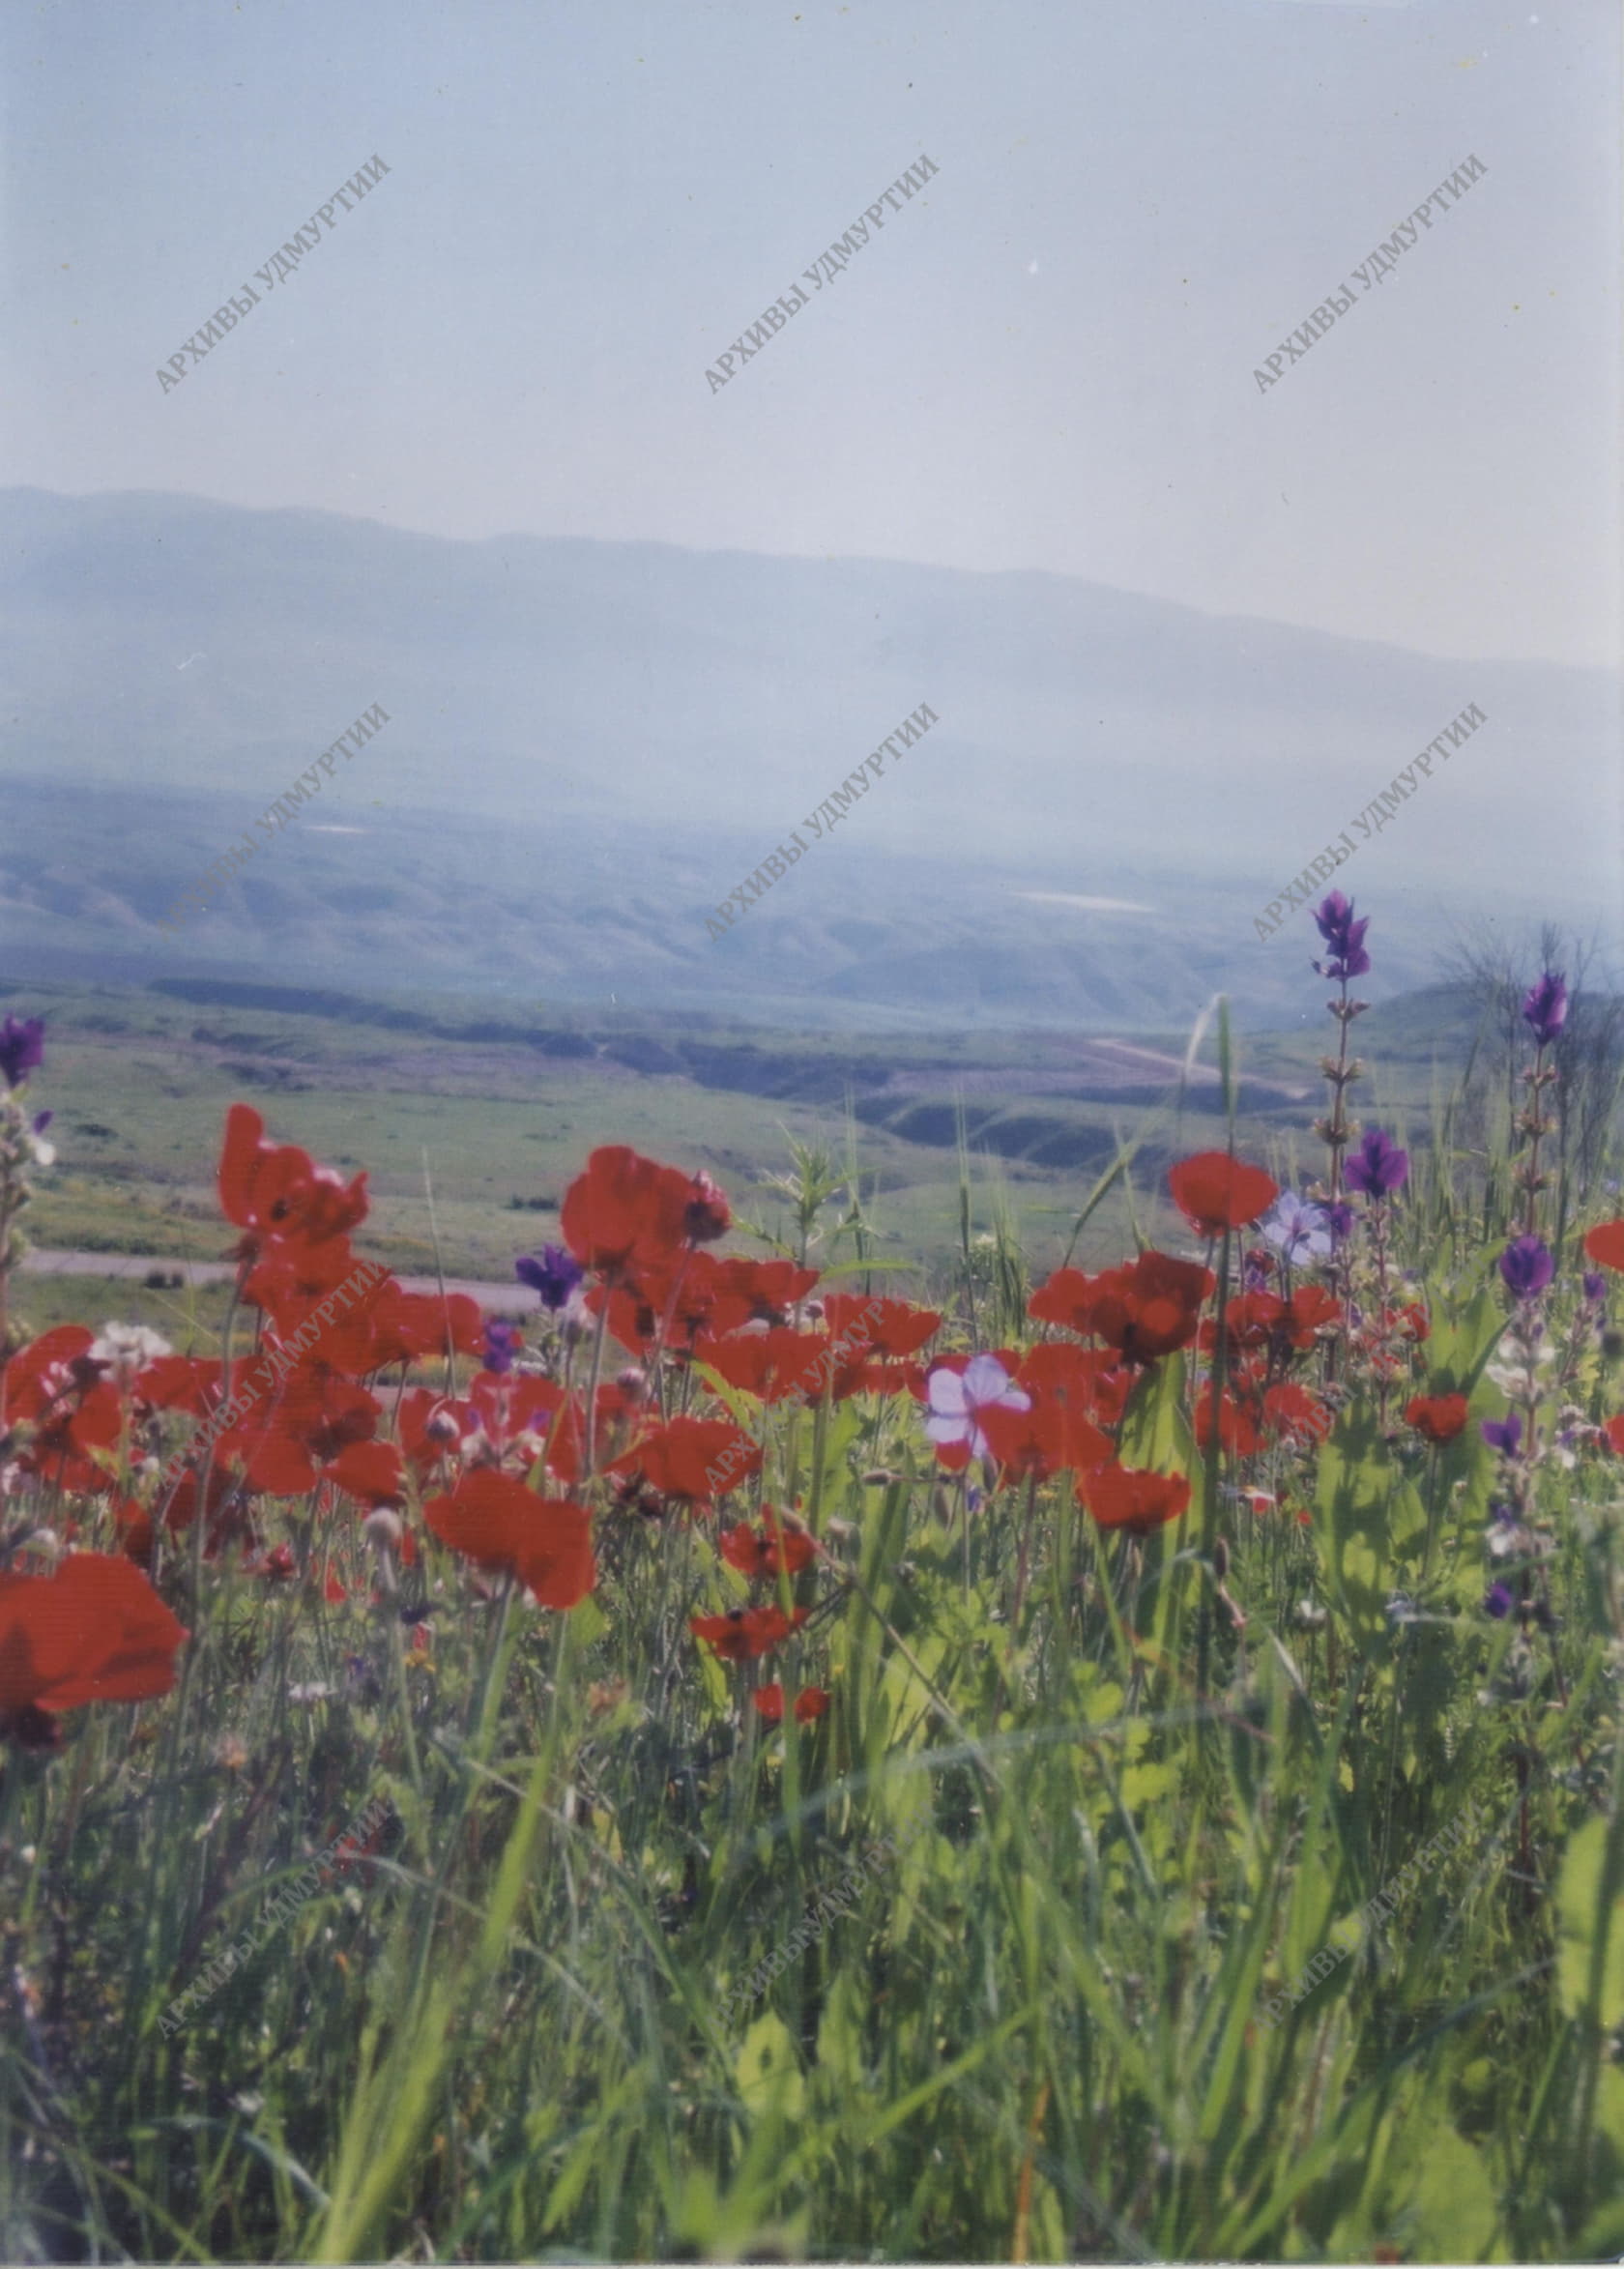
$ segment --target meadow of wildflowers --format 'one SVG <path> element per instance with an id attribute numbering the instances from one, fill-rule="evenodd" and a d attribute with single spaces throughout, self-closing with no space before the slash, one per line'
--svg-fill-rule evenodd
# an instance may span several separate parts
<path id="1" fill-rule="evenodd" d="M 519 1327 L 366 1266 L 367 1195 L 234 1104 L 220 1134 L 218 1193 L 236 1286 L 220 1338 L 184 1348 L 119 1323 L 27 1332 L 9 1273 L 44 1142 L 50 1037 L 33 1018 L 0 1026 L 0 2249 L 15 2260 L 772 2258 L 1565 2260 L 1624 2254 L 1624 1379 L 1609 1309 L 1624 1267 L 1624 1224 L 1572 1187 L 1552 1135 L 1569 997 L 1559 970 L 1529 973 L 1521 1102 L 1505 1144 L 1468 1151 L 1437 1114 L 1428 1145 L 1357 1114 L 1369 920 L 1335 891 L 1315 912 L 1333 1023 L 1319 1179 L 1295 1189 L 1230 1139 L 1172 1167 L 1179 1238 L 1029 1286 L 1016 1253 L 955 1277 L 890 1281 L 849 1200 L 808 1189 L 788 1250 L 744 1236 L 715 1181 L 610 1144 L 583 1157 L 551 1243 L 515 1263 L 535 1313 Z M 1078 1230 L 1132 1165 L 1122 1157 L 1078 1204 Z"/>

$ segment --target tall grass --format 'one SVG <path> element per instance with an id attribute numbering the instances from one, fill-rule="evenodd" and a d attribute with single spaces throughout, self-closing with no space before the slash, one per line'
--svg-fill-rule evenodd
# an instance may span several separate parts
<path id="1" fill-rule="evenodd" d="M 766 1411 L 756 1502 L 803 1503 L 825 1549 L 811 1623 L 771 1675 L 830 1690 L 821 1721 L 770 1729 L 743 1701 L 750 1678 L 695 1647 L 686 1620 L 744 1596 L 706 1524 L 599 1509 L 599 1589 L 568 1616 L 543 1614 L 426 1541 L 416 1568 L 383 1567 L 351 1515 L 267 1506 L 264 1529 L 296 1539 L 298 1575 L 279 1586 L 221 1559 L 172 1572 L 193 1633 L 186 1688 L 160 1704 L 78 1712 L 57 1755 L 9 1754 L 1 1780 L 0 2254 L 11 2259 L 614 2259 L 792 2254 L 895 2259 L 1564 2259 L 1624 2251 L 1624 1945 L 1612 1926 L 1624 1884 L 1620 1488 L 1602 1450 L 1541 1469 L 1552 1625 L 1482 1614 L 1492 1462 L 1475 1429 L 1435 1451 L 1355 1391 L 1321 1450 L 1201 1460 L 1191 1433 L 1192 1367 L 1174 1359 L 1149 1376 L 1126 1421 L 1136 1462 L 1184 1468 L 1197 1491 L 1186 1521 L 1145 1541 L 1096 1531 L 1063 1482 L 1034 1492 L 1035 1559 L 1015 1615 L 1026 1491 L 942 1489 L 907 1396 Z M 1485 1413 L 1503 1314 L 1491 1265 L 1512 1217 L 1506 1125 L 1468 1154 L 1458 1092 L 1436 1100 L 1393 1249 L 1434 1317 L 1412 1383 L 1447 1370 Z M 1030 1337 L 1024 1257 L 965 1149 L 959 1267 L 937 1291 L 962 1347 Z M 803 1146 L 784 1181 L 797 1255 L 886 1282 L 855 1156 Z M 164 2010 L 309 1857 L 381 1796 L 392 1822 L 380 1847 L 333 1874 L 244 1967 L 165 2036 Z M 1476 1825 L 1278 2026 L 1264 2006 L 1443 1827 Z M 796 1958 L 742 2010 L 727 1996 L 814 1914 Z M 1621 1398 L 1615 1365 L 1594 1347 L 1578 1397 L 1593 1419 Z M 884 1838 L 897 1853 L 835 1909 L 818 1901 Z M 1132 1167 L 1125 1152 L 1082 1202 L 1077 1229 Z M 1215 1033 L 1232 1112 L 1232 1035 Z"/>

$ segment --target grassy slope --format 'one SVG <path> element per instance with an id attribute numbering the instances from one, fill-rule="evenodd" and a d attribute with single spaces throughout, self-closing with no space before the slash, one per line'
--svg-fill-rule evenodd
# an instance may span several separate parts
<path id="1" fill-rule="evenodd" d="M 514 1040 L 445 1037 L 493 1021 L 474 1004 L 436 1006 L 437 1033 L 250 1006 L 182 1002 L 158 992 L 34 985 L 12 989 L 18 1005 L 47 1015 L 58 1163 L 26 1225 L 37 1244 L 214 1259 L 223 1250 L 212 1188 L 220 1121 L 232 1099 L 253 1099 L 279 1139 L 302 1142 L 326 1163 L 370 1175 L 369 1246 L 405 1273 L 433 1272 L 434 1249 L 425 1198 L 425 1157 L 447 1273 L 506 1280 L 513 1256 L 547 1233 L 545 1212 L 514 1209 L 511 1200 L 557 1199 L 592 1146 L 615 1140 L 721 1175 L 738 1193 L 741 1211 L 774 1234 L 787 1234 L 782 1206 L 761 1180 L 786 1165 L 786 1137 L 825 1140 L 845 1156 L 847 1092 L 858 1111 L 857 1152 L 881 1234 L 897 1255 L 939 1264 L 956 1244 L 958 1196 L 952 1126 L 961 1081 L 972 1149 L 984 1153 L 975 1228 L 988 1228 L 995 1189 L 1003 1188 L 1034 1263 L 1058 1258 L 1081 1197 L 1121 1137 L 1145 1137 L 1149 1170 L 1137 1173 L 1142 1215 L 1166 1230 L 1154 1189 L 1166 1156 L 1222 1139 L 1210 1107 L 1174 1113 L 1173 1090 L 1153 1071 L 1122 1100 L 981 1092 L 977 1075 L 1070 1073 L 1078 1048 L 1048 1033 L 855 1041 L 624 1020 L 590 1029 L 594 1055 L 547 1054 Z M 1241 1125 L 1242 1142 L 1291 1179 L 1302 1159 L 1309 1110 L 1262 1093 Z M 1244 1071 L 1308 1088 L 1320 1042 L 1309 1032 L 1250 1042 Z M 1418 1113 L 1437 1042 L 1417 1038 L 1389 1089 Z M 1124 1206 L 1113 1201 L 1090 1226 L 1083 1254 L 1113 1255 L 1128 1230 Z M 1045 1166 L 1014 1152 L 1059 1149 L 1064 1163 Z M 899 1096 L 884 1082 L 901 1072 L 917 1084 Z M 1149 1043 L 1181 1057 L 1187 1034 Z M 673 1066 L 640 1075 L 633 1062 Z"/>

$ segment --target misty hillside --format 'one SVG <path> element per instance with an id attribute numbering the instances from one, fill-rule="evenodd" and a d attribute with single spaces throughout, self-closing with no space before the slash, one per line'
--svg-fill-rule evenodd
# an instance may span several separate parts
<path id="1" fill-rule="evenodd" d="M 875 561 L 803 561 L 528 537 L 459 543 L 321 513 L 260 511 L 147 493 L 80 499 L 8 491 L 0 601 L 8 678 L 7 817 L 0 847 L 0 938 L 10 966 L 88 970 L 109 955 L 136 975 L 285 967 L 384 979 L 747 1008 L 791 1021 L 884 1021 L 884 1015 L 1162 1026 L 1231 985 L 1255 1015 L 1290 1016 L 1313 941 L 1305 914 L 1260 945 L 1253 917 L 1452 717 L 1475 702 L 1491 720 L 1338 875 L 1376 913 L 1394 981 L 1417 981 L 1464 909 L 1611 920 L 1617 858 L 1616 686 L 1606 675 L 1527 663 L 1463 663 L 1186 608 L 1048 574 L 973 574 Z M 166 939 L 156 917 L 355 717 L 377 703 L 391 722 L 216 905 Z M 708 939 L 704 917 L 907 715 L 927 701 L 941 720 L 722 942 Z"/>

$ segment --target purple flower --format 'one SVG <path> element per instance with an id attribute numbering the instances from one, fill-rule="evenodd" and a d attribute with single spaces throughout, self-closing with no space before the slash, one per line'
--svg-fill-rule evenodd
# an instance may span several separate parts
<path id="1" fill-rule="evenodd" d="M 1485 1613 L 1497 1619 L 1503 1619 L 1509 1614 L 1514 1604 L 1514 1596 L 1509 1587 L 1501 1582 L 1494 1582 L 1484 1595 L 1483 1606 Z"/>
<path id="2" fill-rule="evenodd" d="M 1543 1048 L 1552 1043 L 1563 1029 L 1568 1007 L 1568 995 L 1563 973 L 1546 971 L 1523 1000 L 1522 1014 L 1532 1032 L 1539 1047 Z"/>
<path id="3" fill-rule="evenodd" d="M 1368 973 L 1372 964 L 1362 945 L 1371 916 L 1353 919 L 1353 905 L 1339 891 L 1332 891 L 1313 914 L 1322 939 L 1332 951 L 1325 961 L 1313 964 L 1317 973 L 1326 977 L 1343 981 Z"/>
<path id="4" fill-rule="evenodd" d="M 1261 1225 L 1261 1234 L 1268 1243 L 1278 1248 L 1289 1265 L 1327 1256 L 1332 1249 L 1332 1230 L 1324 1207 L 1287 1189 L 1281 1191 L 1273 1208 Z"/>
<path id="5" fill-rule="evenodd" d="M 1607 1283 L 1604 1273 L 1587 1271 L 1582 1276 L 1582 1287 L 1585 1299 L 1592 1304 L 1599 1305 L 1606 1304 Z"/>
<path id="6" fill-rule="evenodd" d="M 1503 1420 L 1481 1420 L 1481 1433 L 1486 1443 L 1509 1457 L 1516 1457 L 1520 1452 L 1522 1425 L 1522 1414 L 1514 1411 Z"/>
<path id="7" fill-rule="evenodd" d="M 584 1268 L 564 1247 L 544 1243 L 539 1256 L 525 1256 L 515 1262 L 515 1274 L 519 1280 L 536 1291 L 544 1306 L 555 1311 L 562 1309 L 584 1275 Z"/>
<path id="8" fill-rule="evenodd" d="M 19 1020 L 8 1014 L 0 1028 L 0 1076 L 4 1076 L 8 1088 L 14 1089 L 43 1062 L 44 1021 L 37 1018 Z"/>
<path id="9" fill-rule="evenodd" d="M 1372 1199 L 1384 1198 L 1404 1186 L 1408 1175 L 1408 1153 L 1397 1147 L 1384 1132 L 1373 1128 L 1366 1132 L 1358 1148 L 1348 1155 L 1343 1176 L 1348 1187 L 1362 1192 Z"/>
<path id="10" fill-rule="evenodd" d="M 1332 1240 L 1333 1250 L 1339 1249 L 1352 1235 L 1356 1218 L 1353 1209 L 1343 1201 L 1325 1206 L 1324 1210 Z"/>
<path id="11" fill-rule="evenodd" d="M 1517 1299 L 1530 1298 L 1543 1292 L 1552 1279 L 1554 1268 L 1552 1257 L 1542 1241 L 1535 1236 L 1522 1236 L 1514 1240 L 1500 1257 L 1499 1266 L 1501 1277 L 1509 1290 Z"/>
<path id="12" fill-rule="evenodd" d="M 501 1320 L 486 1320 L 483 1326 L 484 1338 L 483 1366 L 486 1371 L 500 1375 L 509 1373 L 515 1354 L 522 1346 L 522 1336 L 515 1325 Z"/>

